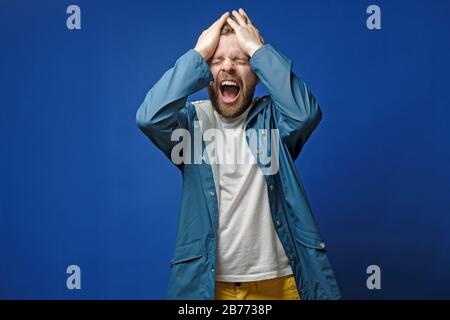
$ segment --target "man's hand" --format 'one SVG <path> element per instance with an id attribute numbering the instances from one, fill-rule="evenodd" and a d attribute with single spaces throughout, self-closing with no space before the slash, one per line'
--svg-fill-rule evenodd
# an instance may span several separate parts
<path id="1" fill-rule="evenodd" d="M 236 20 L 235 22 L 232 18 L 227 18 L 228 23 L 234 30 L 240 47 L 248 56 L 252 57 L 255 51 L 260 48 L 264 45 L 264 41 L 259 32 L 257 28 L 253 25 L 251 21 L 243 9 L 239 9 L 239 12 L 233 10 L 232 14 Z"/>
<path id="2" fill-rule="evenodd" d="M 200 36 L 194 49 L 203 56 L 204 60 L 209 60 L 213 55 L 217 47 L 219 40 L 220 36 L 220 32 L 227 19 L 229 16 L 229 12 L 226 12 L 215 22 L 207 29 L 202 32 Z"/>

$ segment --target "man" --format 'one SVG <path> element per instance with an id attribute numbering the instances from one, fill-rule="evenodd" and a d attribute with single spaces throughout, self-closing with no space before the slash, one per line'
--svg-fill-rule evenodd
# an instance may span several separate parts
<path id="1" fill-rule="evenodd" d="M 310 206 L 294 164 L 304 144 L 321 119 L 320 108 L 306 84 L 292 73 L 290 60 L 265 42 L 243 9 L 226 13 L 200 35 L 195 47 L 178 59 L 174 67 L 165 73 L 149 92 L 137 113 L 137 126 L 182 170 L 183 186 L 180 220 L 175 252 L 172 261 L 167 298 L 172 299 L 339 299 L 340 293 L 322 241 L 313 219 Z M 187 103 L 188 96 L 207 86 L 210 100 Z M 268 88 L 269 96 L 253 99 L 254 90 L 259 80 Z M 196 150 L 199 130 L 201 135 L 201 150 L 206 149 L 199 162 Z M 182 149 L 177 138 L 182 138 Z M 211 130 L 216 133 L 212 139 Z"/>

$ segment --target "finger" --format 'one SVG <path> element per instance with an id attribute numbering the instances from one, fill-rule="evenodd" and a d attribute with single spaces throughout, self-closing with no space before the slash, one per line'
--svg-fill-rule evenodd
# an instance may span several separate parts
<path id="1" fill-rule="evenodd" d="M 234 31 L 238 31 L 237 30 L 239 26 L 239 24 L 232 19 L 231 18 L 227 18 L 227 23 L 232 27 Z"/>
<path id="2" fill-rule="evenodd" d="M 241 7 L 238 11 L 241 16 L 242 16 L 244 21 L 245 21 L 246 24 L 250 23 L 249 22 L 247 18 L 243 13 L 243 9 Z"/>
<path id="3" fill-rule="evenodd" d="M 252 24 L 251 20 L 250 19 L 246 13 L 241 7 L 239 10 L 239 13 L 246 19 L 248 24 Z"/>
<path id="4" fill-rule="evenodd" d="M 211 25 L 208 29 L 212 29 L 218 27 L 218 26 L 222 27 L 224 23 L 229 16 L 229 12 L 225 12 L 222 16 Z"/>
<path id="5" fill-rule="evenodd" d="M 224 21 L 225 22 L 229 15 L 229 12 L 225 12 L 222 16 L 213 23 L 209 28 L 210 29 L 216 28 L 219 25 L 223 25 Z"/>
<path id="6" fill-rule="evenodd" d="M 259 38 L 262 44 L 263 43 L 264 45 L 264 39 L 257 28 L 253 25 L 251 27 L 253 28 L 255 33 Z"/>
<path id="7" fill-rule="evenodd" d="M 247 24 L 246 23 L 243 16 L 236 11 L 234 10 L 232 11 L 233 15 L 236 19 L 239 24 L 239 25 L 243 26 Z"/>
<path id="8" fill-rule="evenodd" d="M 259 34 L 259 38 L 262 44 L 264 44 L 265 43 L 264 38 L 260 35 Z"/>
<path id="9" fill-rule="evenodd" d="M 221 29 L 229 17 L 229 12 L 225 12 L 221 17 L 218 24 L 218 28 Z"/>

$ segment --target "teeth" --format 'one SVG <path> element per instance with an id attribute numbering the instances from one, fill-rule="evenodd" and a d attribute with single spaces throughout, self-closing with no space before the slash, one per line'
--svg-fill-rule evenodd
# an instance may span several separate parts
<path id="1" fill-rule="evenodd" d="M 234 81 L 226 80 L 224 81 L 222 81 L 221 84 L 222 86 L 225 85 L 238 86 L 238 83 Z"/>

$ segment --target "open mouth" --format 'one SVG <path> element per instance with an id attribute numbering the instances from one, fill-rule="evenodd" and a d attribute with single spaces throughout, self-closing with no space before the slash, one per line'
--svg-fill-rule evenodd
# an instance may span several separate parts
<path id="1" fill-rule="evenodd" d="M 238 98 L 240 90 L 240 86 L 237 81 L 229 80 L 225 80 L 220 83 L 220 91 L 224 102 L 227 103 L 231 103 L 235 102 Z"/>

